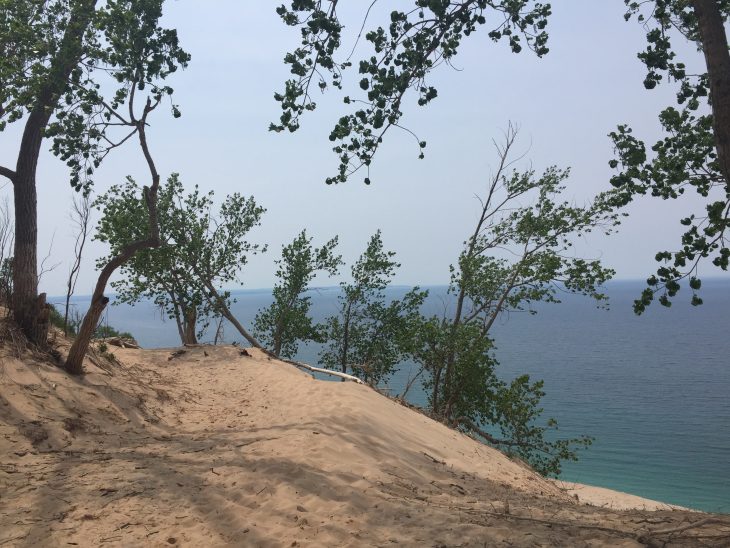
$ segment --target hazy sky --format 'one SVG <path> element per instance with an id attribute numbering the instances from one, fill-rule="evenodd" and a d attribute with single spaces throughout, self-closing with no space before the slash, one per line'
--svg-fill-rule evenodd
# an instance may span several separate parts
<path id="1" fill-rule="evenodd" d="M 425 160 L 417 160 L 418 149 L 408 135 L 390 132 L 371 167 L 372 186 L 362 185 L 360 176 L 339 186 L 328 186 L 322 181 L 336 171 L 337 161 L 327 137 L 336 119 L 346 110 L 336 92 L 318 98 L 320 108 L 304 117 L 302 129 L 293 134 L 268 133 L 267 126 L 280 115 L 272 93 L 281 90 L 288 73 L 281 58 L 298 44 L 298 31 L 283 26 L 274 10 L 277 3 L 234 0 L 179 0 L 166 2 L 165 25 L 177 27 L 183 47 L 193 55 L 189 68 L 169 79 L 184 116 L 176 121 L 166 112 L 154 112 L 148 140 L 161 175 L 179 172 L 184 185 L 213 189 L 220 198 L 234 191 L 253 196 L 267 209 L 262 226 L 251 233 L 252 240 L 270 245 L 269 253 L 252 259 L 242 276 L 245 288 L 270 287 L 280 247 L 305 227 L 318 243 L 339 234 L 342 254 L 349 263 L 358 256 L 372 232 L 381 227 L 386 246 L 396 251 L 402 266 L 394 282 L 402 284 L 434 284 L 448 281 L 448 269 L 476 218 L 475 193 L 482 193 L 495 159 L 491 143 L 511 121 L 521 126 L 521 145 L 538 171 L 552 164 L 573 168 L 566 197 L 581 203 L 610 186 L 612 147 L 607 135 L 618 123 L 630 123 L 638 135 L 651 142 L 660 136 L 657 112 L 674 102 L 675 87 L 667 84 L 649 92 L 642 85 L 645 71 L 635 55 L 644 45 L 644 30 L 635 22 L 623 22 L 623 0 L 555 0 L 550 25 L 550 54 L 539 60 L 529 51 L 514 56 L 505 44 L 492 43 L 485 27 L 464 42 L 453 69 L 442 65 L 432 77 L 440 96 L 427 108 L 417 108 L 411 96 L 404 123 L 428 143 Z M 633 205 L 620 233 L 609 238 L 594 236 L 579 245 L 580 253 L 602 259 L 617 271 L 617 278 L 644 278 L 653 271 L 656 250 L 677 247 L 680 214 L 700 204 L 693 198 L 678 203 L 646 198 Z M 54 296 L 63 293 L 72 252 L 72 230 L 68 215 L 72 193 L 64 165 L 47 152 L 42 156 L 38 172 L 40 257 L 45 255 L 55 232 L 50 264 L 60 262 L 58 269 L 43 276 L 41 289 Z M 137 144 L 131 142 L 108 158 L 96 177 L 95 192 L 102 192 L 129 174 L 144 183 L 149 178 Z M 107 250 L 96 242 L 88 248 L 77 294 L 90 294 L 95 280 L 94 259 Z M 344 53 L 349 52 L 359 26 L 359 18 L 369 2 L 353 0 L 347 3 Z M 17 124 L 0 136 L 0 162 L 13 168 L 21 128 Z M 692 64 L 702 60 L 690 45 L 682 46 Z M 354 70 L 344 78 L 351 84 L 359 79 Z M 707 265 L 702 271 L 714 275 L 718 273 Z"/>

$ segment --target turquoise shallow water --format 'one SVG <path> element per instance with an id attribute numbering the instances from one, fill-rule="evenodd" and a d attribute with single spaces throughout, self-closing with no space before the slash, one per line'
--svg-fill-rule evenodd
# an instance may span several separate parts
<path id="1" fill-rule="evenodd" d="M 630 305 L 641 289 L 640 282 L 615 282 L 610 285 L 611 311 L 597 310 L 588 300 L 567 296 L 562 304 L 540 306 L 538 315 L 516 314 L 503 318 L 493 333 L 498 346 L 497 353 L 505 379 L 525 372 L 545 380 L 544 415 L 557 418 L 565 437 L 586 433 L 597 438 L 592 448 L 582 453 L 579 463 L 566 463 L 562 479 L 597 485 L 703 510 L 730 512 L 730 281 L 706 281 L 701 292 L 706 304 L 700 307 L 691 307 L 685 294 L 669 309 L 653 305 L 644 316 L 635 317 Z M 131 331 L 144 347 L 166 347 L 180 344 L 173 322 L 163 322 L 152 304 L 144 303 L 132 308 L 126 305 L 110 307 L 107 321 L 119 329 Z M 271 302 L 270 290 L 236 292 L 235 315 L 248 326 L 257 310 Z M 337 289 L 312 291 L 313 315 L 318 319 L 335 312 Z M 434 313 L 442 311 L 445 304 L 444 287 L 433 287 L 426 308 Z M 396 393 L 403 387 L 410 368 L 407 363 L 388 383 Z M 298 358 L 315 364 L 317 348 L 303 347 Z M 425 395 L 417 389 L 409 394 L 414 403 L 423 403 Z M 226 330 L 226 340 L 238 339 L 230 325 Z M 77 298 L 75 302 L 83 311 L 89 299 Z M 388 290 L 393 297 L 403 292 L 402 287 Z"/>

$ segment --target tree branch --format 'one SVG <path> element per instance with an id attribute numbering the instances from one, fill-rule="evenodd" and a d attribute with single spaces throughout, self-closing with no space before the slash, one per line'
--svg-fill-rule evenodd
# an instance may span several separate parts
<path id="1" fill-rule="evenodd" d="M 14 183 L 15 182 L 16 172 L 10 169 L 3 166 L 0 166 L 0 175 L 1 175 L 7 178 L 12 182 Z"/>

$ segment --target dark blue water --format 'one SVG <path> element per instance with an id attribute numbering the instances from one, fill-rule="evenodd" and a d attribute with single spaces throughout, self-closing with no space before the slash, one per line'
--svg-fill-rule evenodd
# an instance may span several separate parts
<path id="1" fill-rule="evenodd" d="M 566 463 L 562 479 L 607 487 L 671 503 L 709 511 L 730 512 L 730 281 L 705 281 L 702 292 L 705 305 L 691 308 L 685 294 L 669 309 L 654 304 L 641 318 L 634 315 L 630 305 L 642 289 L 639 282 L 615 282 L 610 285 L 611 310 L 598 310 L 587 300 L 568 295 L 560 305 L 540 305 L 538 315 L 512 314 L 493 329 L 502 374 L 506 380 L 524 372 L 545 380 L 544 414 L 559 419 L 561 436 L 570 437 L 586 433 L 597 438 L 593 446 L 581 454 L 579 463 Z M 175 323 L 162 320 L 152 304 L 144 303 L 133 308 L 125 305 L 109 308 L 108 324 L 132 332 L 144 347 L 164 347 L 180 345 Z M 233 311 L 244 324 L 250 326 L 257 310 L 271 303 L 270 290 L 237 292 Z M 336 288 L 312 291 L 313 316 L 319 319 L 336 312 Z M 435 287 L 426 305 L 429 312 L 441 313 L 448 304 L 443 287 Z M 394 393 L 400 392 L 413 369 L 407 363 L 388 383 Z M 302 347 L 299 359 L 316 364 L 317 347 Z M 418 386 L 408 394 L 413 403 L 424 404 L 425 396 Z M 227 342 L 241 338 L 229 325 L 224 331 Z M 75 302 L 83 311 L 89 299 L 77 298 Z M 405 290 L 398 287 L 388 291 L 395 297 Z"/>

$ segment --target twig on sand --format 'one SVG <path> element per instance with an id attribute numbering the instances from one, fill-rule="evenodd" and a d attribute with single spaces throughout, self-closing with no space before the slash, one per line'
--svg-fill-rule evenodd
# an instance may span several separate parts
<path id="1" fill-rule="evenodd" d="M 0 540 L 0 545 L 8 544 L 9 543 L 20 540 L 24 540 L 28 535 L 30 533 L 26 533 L 25 535 L 18 536 Z"/>
<path id="2" fill-rule="evenodd" d="M 444 465 L 446 464 L 445 461 L 439 460 L 429 454 L 425 452 L 422 452 L 423 456 L 424 455 L 435 463 Z"/>
<path id="3" fill-rule="evenodd" d="M 685 531 L 711 523 L 721 523 L 730 526 L 730 521 L 711 516 L 685 525 L 672 528 L 651 531 L 646 535 L 650 536 L 669 535 Z"/>

